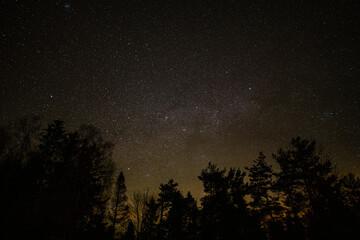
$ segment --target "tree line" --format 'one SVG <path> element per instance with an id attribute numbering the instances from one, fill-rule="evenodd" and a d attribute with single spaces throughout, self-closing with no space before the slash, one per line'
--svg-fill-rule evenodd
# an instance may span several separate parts
<path id="1" fill-rule="evenodd" d="M 44 129 L 36 116 L 17 120 L 7 127 L 0 127 L 0 238 L 23 239 L 27 238 L 46 239 L 135 239 L 140 240 L 217 239 L 348 239 L 360 233 L 360 178 L 351 173 L 339 173 L 327 155 L 319 152 L 315 142 L 298 137 L 291 140 L 289 149 L 280 149 L 271 156 L 278 165 L 277 171 L 269 164 L 265 155 L 261 152 L 251 165 L 242 170 L 238 168 L 222 169 L 212 162 L 202 170 L 198 178 L 203 183 L 204 195 L 198 203 L 189 192 L 184 195 L 178 188 L 178 184 L 171 178 L 167 183 L 161 184 L 157 195 L 152 195 L 145 191 L 134 193 L 128 200 L 124 175 L 116 169 L 112 156 L 113 144 L 103 139 L 99 130 L 92 125 L 84 125 L 75 131 L 66 131 L 63 121 L 57 120 L 50 123 Z"/>

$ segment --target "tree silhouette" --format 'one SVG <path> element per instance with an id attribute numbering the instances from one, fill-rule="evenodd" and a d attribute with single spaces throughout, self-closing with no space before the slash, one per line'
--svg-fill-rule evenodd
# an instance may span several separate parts
<path id="1" fill-rule="evenodd" d="M 117 226 L 121 227 L 119 228 L 123 230 L 124 230 L 125 225 L 127 222 L 127 220 L 129 212 L 129 208 L 126 202 L 127 200 L 126 191 L 125 180 L 124 176 L 122 172 L 120 172 L 117 178 L 115 186 L 115 192 L 113 198 L 113 202 L 112 223 L 112 228 L 116 237 L 117 233 Z M 131 223 L 133 228 L 134 227 L 132 223 Z"/>
<path id="2" fill-rule="evenodd" d="M 184 210 L 183 208 L 184 213 L 183 220 L 185 234 L 185 239 L 198 239 L 199 226 L 199 222 L 200 212 L 197 206 L 197 202 L 196 201 L 193 197 L 190 192 L 188 192 L 186 197 L 184 200 Z"/>
<path id="3" fill-rule="evenodd" d="M 135 240 L 135 230 L 134 225 L 131 220 L 128 225 L 127 230 L 123 238 L 121 239 L 126 240 Z"/>
<path id="4" fill-rule="evenodd" d="M 168 183 L 160 185 L 160 192 L 158 195 L 158 201 L 160 205 L 160 234 L 162 238 L 167 239 L 183 239 L 185 234 L 184 229 L 184 213 L 185 203 L 184 198 L 180 191 L 177 189 L 178 183 L 175 183 L 173 179 L 169 179 Z"/>
<path id="5" fill-rule="evenodd" d="M 104 194 L 106 189 L 110 188 L 113 170 L 113 163 L 111 157 L 111 150 L 113 145 L 102 140 L 99 130 L 91 126 L 82 126 L 79 132 L 71 133 L 67 133 L 63 126 L 63 121 L 56 121 L 50 124 L 42 138 L 37 158 L 43 162 L 44 169 L 43 170 L 46 174 L 42 179 L 44 186 L 47 190 L 45 195 L 41 198 L 40 204 L 50 198 L 49 207 L 52 212 L 52 216 L 62 216 L 56 224 L 62 226 L 64 237 L 71 238 L 71 234 L 80 234 L 85 229 L 92 230 L 94 223 L 92 222 L 98 215 L 103 216 L 105 213 L 105 206 L 107 198 Z M 76 226 L 81 226 L 78 230 Z"/>
<path id="6" fill-rule="evenodd" d="M 157 201 L 153 198 L 151 198 L 147 205 L 147 211 L 145 219 L 143 221 L 143 230 L 139 235 L 139 239 L 196 239 L 198 228 L 198 210 L 195 199 L 188 193 L 186 198 L 184 198 L 181 192 L 177 188 L 178 184 L 171 179 L 165 184 L 160 184 L 160 190 Z"/>
<path id="7" fill-rule="evenodd" d="M 146 240 L 159 239 L 158 236 L 158 226 L 157 226 L 159 218 L 160 206 L 156 201 L 154 197 L 151 197 L 148 203 L 147 204 L 147 210 L 145 216 L 144 220 L 143 218 L 142 230 L 137 237 L 139 239 Z"/>
<path id="8" fill-rule="evenodd" d="M 160 204 L 160 223 L 162 223 L 167 214 L 167 213 L 171 206 L 172 202 L 176 195 L 177 195 L 180 193 L 178 189 L 177 190 L 178 183 L 175 183 L 173 179 L 171 179 L 165 184 L 160 184 L 160 191 L 158 200 Z"/>
<path id="9" fill-rule="evenodd" d="M 131 200 L 130 207 L 131 218 L 134 224 L 135 231 L 137 236 L 142 231 L 143 223 L 144 220 L 146 215 L 147 208 L 147 204 L 151 197 L 147 188 L 145 191 L 141 191 L 133 193 Z"/>
<path id="10" fill-rule="evenodd" d="M 25 178 L 25 166 L 29 159 L 31 151 L 36 147 L 36 140 L 39 136 L 41 123 L 39 117 L 35 116 L 27 116 L 11 122 L 8 126 L 0 126 L 0 205 L 1 219 L 4 224 L 2 229 L 22 235 L 17 229 L 27 225 L 25 215 L 27 214 L 26 205 L 30 203 L 21 200 L 28 197 L 28 194 L 32 194 L 31 189 L 28 188 L 28 182 Z"/>
<path id="11" fill-rule="evenodd" d="M 28 236 L 35 236 L 46 239 L 54 238 L 71 239 L 77 237 L 91 235 L 103 228 L 99 227 L 105 212 L 106 190 L 110 185 L 113 171 L 113 164 L 111 156 L 112 144 L 104 141 L 96 127 L 84 126 L 77 132 L 67 132 L 62 121 L 58 120 L 48 125 L 42 134 L 39 140 L 24 145 L 19 141 L 15 141 L 16 149 L 20 149 L 11 161 L 11 166 L 18 161 L 20 155 L 22 159 L 12 173 L 11 185 L 2 191 L 8 198 L 1 204 L 8 207 L 15 219 L 10 218 L 8 231 L 13 231 L 16 239 L 24 233 Z M 2 165 L 6 162 L 2 157 L 1 164 L 1 173 L 9 170 L 8 166 Z M 23 138 L 31 139 L 27 133 Z M 14 206 L 10 201 L 14 199 Z"/>
<path id="12" fill-rule="evenodd" d="M 246 208 L 245 196 L 247 192 L 247 184 L 244 183 L 245 172 L 231 168 L 226 175 L 226 169 L 220 170 L 215 164 L 209 163 L 208 167 L 202 171 L 199 178 L 203 183 L 205 195 L 201 200 L 202 204 L 201 219 L 201 237 L 204 239 L 236 239 L 243 238 L 250 239 L 255 238 L 260 239 L 262 234 L 256 223 Z"/>
<path id="13" fill-rule="evenodd" d="M 360 234 L 360 178 L 350 173 L 339 176 L 328 158 L 317 151 L 316 143 L 299 137 L 292 139 L 290 150 L 279 149 L 273 157 L 279 165 L 279 172 L 274 172 L 262 151 L 250 167 L 246 168 L 249 172 L 249 182 L 245 182 L 246 173 L 237 168 L 219 169 L 215 164 L 209 163 L 199 176 L 204 188 L 204 194 L 200 209 L 189 191 L 185 198 L 178 188 L 178 184 L 172 178 L 166 183 L 160 185 L 158 198 L 150 197 L 147 191 L 135 194 L 131 206 L 131 221 L 126 194 L 125 177 L 121 171 L 117 176 L 113 185 L 114 164 L 112 157 L 113 145 L 102 138 L 99 130 L 90 125 L 82 125 L 79 130 L 72 132 L 66 130 L 61 120 L 52 121 L 41 133 L 39 120 L 34 117 L 16 121 L 8 127 L 0 127 L 0 210 L 1 224 L 0 237 L 6 239 L 9 235 L 13 239 L 35 238 L 40 239 L 136 239 L 140 240 L 215 239 L 349 239 Z"/>
<path id="14" fill-rule="evenodd" d="M 345 237 L 349 238 L 352 236 L 360 234 L 360 178 L 351 173 L 349 173 L 340 178 L 339 183 L 340 192 L 344 207 L 336 210 L 341 213 L 341 215 L 337 214 L 337 216 L 341 222 L 337 227 Z"/>
<path id="15" fill-rule="evenodd" d="M 348 173 L 340 179 L 341 188 L 342 196 L 345 205 L 352 209 L 359 214 L 360 214 L 360 178 L 351 173 Z"/>
<path id="16" fill-rule="evenodd" d="M 278 226 L 277 217 L 281 209 L 278 198 L 272 194 L 273 184 L 273 175 L 272 166 L 267 164 L 266 157 L 261 151 L 258 157 L 250 168 L 246 168 L 249 172 L 249 189 L 252 200 L 249 204 L 253 212 L 253 214 L 257 215 L 261 222 L 262 228 L 269 228 L 268 225 L 273 226 Z M 270 217 L 270 222 L 268 221 Z"/>
<path id="17" fill-rule="evenodd" d="M 278 177 L 277 186 L 284 195 L 285 199 L 284 204 L 288 209 L 286 221 L 289 229 L 294 230 L 292 236 L 302 237 L 302 239 L 306 236 L 313 239 L 338 239 L 342 237 L 344 232 L 340 231 L 342 223 L 338 220 L 343 219 L 342 214 L 344 207 L 342 203 L 339 187 L 337 185 L 338 179 L 333 170 L 333 167 L 329 159 L 324 158 L 316 152 L 316 142 L 298 137 L 291 140 L 292 149 L 286 151 L 279 149 L 277 154 L 272 155 L 279 164 L 281 169 L 277 176 Z"/>

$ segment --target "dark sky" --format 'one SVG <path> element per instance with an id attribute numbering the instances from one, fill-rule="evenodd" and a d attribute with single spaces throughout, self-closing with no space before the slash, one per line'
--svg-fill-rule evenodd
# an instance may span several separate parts
<path id="1" fill-rule="evenodd" d="M 322 4 L 291 1 L 281 4 L 276 1 L 119 1 L 1 1 L 0 122 L 4 124 L 26 114 L 38 114 L 48 121 L 59 118 L 64 119 L 68 128 L 77 127 L 84 123 L 91 123 L 100 128 L 105 136 L 116 143 L 114 158 L 124 172 L 129 191 L 149 187 L 155 192 L 159 184 L 173 177 L 183 190 L 191 190 L 196 198 L 200 196 L 201 188 L 197 177 L 210 160 L 222 167 L 245 167 L 263 150 L 269 157 L 280 147 L 288 147 L 290 139 L 298 135 L 315 139 L 331 153 L 335 163 L 342 169 L 360 173 L 360 72 L 359 42 L 360 6 L 359 1 L 326 1 Z"/>

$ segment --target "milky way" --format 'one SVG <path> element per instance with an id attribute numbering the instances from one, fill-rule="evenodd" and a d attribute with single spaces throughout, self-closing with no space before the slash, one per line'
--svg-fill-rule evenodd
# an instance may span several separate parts
<path id="1" fill-rule="evenodd" d="M 325 4 L 300 4 L 290 1 L 284 5 L 262 1 L 101 1 L 94 3 L 75 1 L 39 1 L 28 3 L 1 1 L 1 77 L 0 108 L 3 124 L 28 114 L 39 114 L 47 121 L 62 118 L 70 129 L 90 122 L 100 128 L 106 138 L 116 143 L 114 158 L 125 175 L 129 190 L 134 191 L 148 187 L 155 192 L 159 184 L 173 177 L 184 191 L 191 190 L 197 198 L 201 195 L 201 187 L 197 177 L 209 161 L 216 162 L 222 167 L 243 167 L 250 164 L 261 150 L 269 156 L 280 147 L 287 147 L 291 138 L 298 135 L 315 139 L 330 152 L 340 168 L 358 172 L 360 167 L 359 56 L 359 4 L 352 1 L 331 1 Z"/>

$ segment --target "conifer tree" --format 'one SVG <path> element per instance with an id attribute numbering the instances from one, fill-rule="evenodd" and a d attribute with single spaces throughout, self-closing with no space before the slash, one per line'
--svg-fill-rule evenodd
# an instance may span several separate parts
<path id="1" fill-rule="evenodd" d="M 272 166 L 266 162 L 266 156 L 261 151 L 258 157 L 250 168 L 246 168 L 249 172 L 249 178 L 250 182 L 249 186 L 250 194 L 252 198 L 250 205 L 254 211 L 258 214 L 262 221 L 266 221 L 265 217 L 270 217 L 273 222 L 275 222 L 275 216 L 276 212 L 280 207 L 278 202 L 278 198 L 271 194 L 273 186 L 273 175 Z"/>
<path id="2" fill-rule="evenodd" d="M 205 195 L 201 200 L 202 204 L 201 217 L 201 238 L 206 239 L 250 239 L 254 238 L 259 239 L 263 238 L 261 229 L 259 229 L 256 222 L 249 213 L 246 206 L 245 196 L 247 192 L 247 185 L 244 181 L 246 173 L 232 167 L 227 173 L 226 169 L 220 170 L 215 164 L 209 163 L 208 167 L 202 171 L 199 177 L 203 184 Z"/>
<path id="3" fill-rule="evenodd" d="M 151 197 L 147 204 L 146 203 L 147 208 L 145 216 L 142 223 L 142 230 L 137 237 L 137 239 L 146 240 L 159 239 L 158 233 L 158 229 L 159 217 L 159 211 L 160 206 L 159 205 L 156 201 L 154 197 Z"/>
<path id="4" fill-rule="evenodd" d="M 329 159 L 324 159 L 316 151 L 316 142 L 298 137 L 291 140 L 292 149 L 286 151 L 279 149 L 277 154 L 273 154 L 274 159 L 279 163 L 280 171 L 277 175 L 277 189 L 284 194 L 285 199 L 284 204 L 288 209 L 286 222 L 287 220 L 288 229 L 294 229 L 293 237 L 309 237 L 326 239 L 339 233 L 331 232 L 336 229 L 336 219 L 339 217 L 330 216 L 336 212 L 336 208 L 340 209 L 343 208 L 336 186 L 337 178 L 333 171 L 333 167 Z M 332 225 L 332 229 L 325 229 Z M 324 225 L 325 221 L 327 226 Z"/>
<path id="5" fill-rule="evenodd" d="M 127 220 L 129 209 L 127 202 L 125 180 L 124 176 L 122 172 L 120 172 L 117 178 L 117 179 L 115 187 L 115 193 L 113 197 L 113 203 L 112 224 L 112 228 L 114 232 L 114 235 L 117 235 L 117 232 L 121 231 L 120 232 L 125 230 L 126 225 L 128 221 Z"/>

